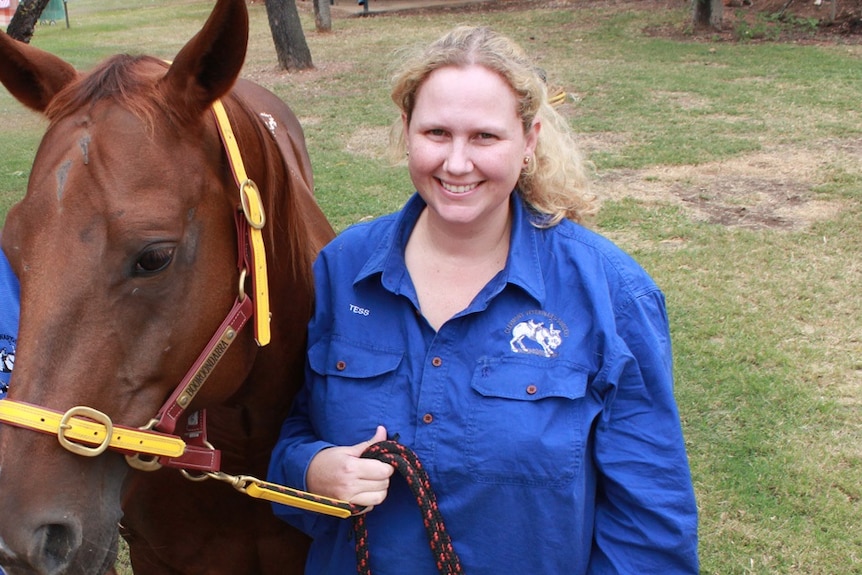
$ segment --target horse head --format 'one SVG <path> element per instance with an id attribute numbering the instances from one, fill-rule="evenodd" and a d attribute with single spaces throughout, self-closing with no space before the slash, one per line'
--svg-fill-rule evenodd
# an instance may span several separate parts
<path id="1" fill-rule="evenodd" d="M 300 379 L 304 330 L 311 306 L 310 263 L 317 249 L 333 235 L 311 196 L 311 174 L 301 130 L 290 110 L 268 91 L 238 79 L 247 49 L 248 17 L 244 0 L 218 0 L 206 23 L 169 64 L 148 56 L 114 56 L 84 75 L 58 57 L 0 34 L 0 80 L 21 103 L 49 118 L 48 128 L 36 154 L 25 197 L 9 211 L 2 237 L 3 247 L 21 283 L 21 316 L 16 361 L 8 397 L 10 403 L 30 405 L 131 428 L 146 428 L 222 323 L 231 307 L 253 289 L 240 264 L 244 243 L 236 231 L 240 194 L 211 109 L 221 102 L 234 123 L 235 140 L 246 157 L 248 177 L 260 186 L 260 207 L 268 219 L 263 235 L 272 301 L 271 344 L 261 349 L 250 329 L 241 332 L 194 395 L 189 409 L 207 408 L 215 428 L 213 442 L 224 441 L 224 464 L 235 473 L 265 473 L 268 454 Z M 101 450 L 81 456 L 59 437 L 0 423 L 0 564 L 11 574 L 98 574 L 110 570 L 117 552 L 119 521 L 127 530 L 135 573 L 286 573 L 284 548 L 300 573 L 305 542 L 272 519 L 267 503 L 247 500 L 227 486 L 197 486 L 172 469 L 130 472 L 122 453 Z"/>

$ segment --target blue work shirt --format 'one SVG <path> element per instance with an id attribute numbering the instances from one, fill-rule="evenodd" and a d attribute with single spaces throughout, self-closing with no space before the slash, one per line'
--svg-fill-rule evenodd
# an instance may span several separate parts
<path id="1" fill-rule="evenodd" d="M 11 268 L 4 252 L 0 249 L 0 399 L 5 398 L 14 365 L 17 342 L 17 337 L 20 312 L 20 289 L 18 280 Z"/>
<path id="2" fill-rule="evenodd" d="M 698 573 L 696 504 L 673 390 L 671 345 L 663 294 L 638 264 L 609 241 L 568 220 L 545 230 L 531 225 L 534 215 L 514 192 L 510 249 L 506 267 L 483 288 L 470 305 L 435 331 L 418 312 L 418 298 L 405 265 L 405 245 L 425 203 L 415 194 L 400 212 L 346 229 L 321 252 L 315 264 L 316 309 L 309 326 L 306 380 L 274 451 L 269 474 L 270 481 L 304 489 L 308 463 L 319 450 L 335 445 L 351 445 L 371 439 L 378 424 L 415 451 L 429 475 L 447 528 L 467 574 L 694 574 Z M 366 515 L 371 566 L 374 575 L 438 574 L 415 498 L 396 472 L 385 501 Z M 313 536 L 306 574 L 355 574 L 356 559 L 350 521 L 274 505 L 276 514 Z"/>
<path id="3" fill-rule="evenodd" d="M 11 268 L 4 252 L 0 249 L 0 400 L 5 398 L 14 365 L 20 310 L 20 289 L 18 280 Z M 4 575 L 4 570 L 0 566 L 0 575 Z"/>

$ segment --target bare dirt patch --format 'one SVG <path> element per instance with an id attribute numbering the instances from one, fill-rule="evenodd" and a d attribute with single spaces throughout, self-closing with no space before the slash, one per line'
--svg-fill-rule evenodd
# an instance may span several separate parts
<path id="1" fill-rule="evenodd" d="M 314 90 L 321 80 L 334 75 L 348 73 L 352 70 L 352 64 L 341 62 L 324 62 L 316 64 L 312 69 L 293 72 L 286 71 L 271 63 L 265 65 L 255 66 L 247 65 L 243 72 L 243 77 L 271 89 L 278 84 L 284 82 L 287 77 L 292 85 L 307 86 L 309 90 Z"/>
<path id="2" fill-rule="evenodd" d="M 862 142 L 825 141 L 806 149 L 787 147 L 769 149 L 723 161 L 694 166 L 656 166 L 641 170 L 612 170 L 596 174 L 594 189 L 602 198 L 615 200 L 632 198 L 645 202 L 677 205 L 688 211 L 693 219 L 726 226 L 757 229 L 801 230 L 814 223 L 835 217 L 845 205 L 842 200 L 822 197 L 814 189 L 823 181 L 825 172 L 836 162 L 857 173 L 862 170 Z"/>
<path id="3" fill-rule="evenodd" d="M 347 140 L 345 144 L 346 150 L 353 154 L 379 160 L 387 158 L 390 128 L 386 127 L 364 127 L 354 132 Z"/>

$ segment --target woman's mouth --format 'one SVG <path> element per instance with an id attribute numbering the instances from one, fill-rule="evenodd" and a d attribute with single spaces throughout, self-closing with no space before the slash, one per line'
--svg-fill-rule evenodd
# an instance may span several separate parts
<path id="1" fill-rule="evenodd" d="M 454 194 L 464 194 L 476 188 L 479 185 L 476 183 L 461 185 L 456 185 L 445 182 L 441 180 L 440 181 L 441 186 L 447 191 Z"/>

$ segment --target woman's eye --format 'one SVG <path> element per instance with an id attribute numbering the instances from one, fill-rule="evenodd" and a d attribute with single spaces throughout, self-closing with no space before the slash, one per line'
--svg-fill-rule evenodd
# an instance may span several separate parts
<path id="1" fill-rule="evenodd" d="M 142 274 L 149 274 L 158 272 L 163 270 L 171 263 L 174 252 L 174 247 L 161 247 L 148 250 L 142 254 L 136 262 L 135 271 Z"/>

